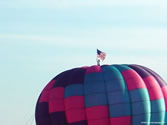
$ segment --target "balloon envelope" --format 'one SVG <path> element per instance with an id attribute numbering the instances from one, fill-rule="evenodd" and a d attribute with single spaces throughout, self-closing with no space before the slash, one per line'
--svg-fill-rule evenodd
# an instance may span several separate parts
<path id="1" fill-rule="evenodd" d="M 60 74 L 51 80 L 43 90 L 38 100 L 36 107 L 36 111 L 35 115 L 36 119 L 36 125 L 138 125 L 145 124 L 149 125 L 157 123 L 162 125 L 167 124 L 167 85 L 165 81 L 156 73 L 149 69 L 145 67 L 137 65 L 105 65 L 101 66 L 82 67 L 68 70 Z"/>

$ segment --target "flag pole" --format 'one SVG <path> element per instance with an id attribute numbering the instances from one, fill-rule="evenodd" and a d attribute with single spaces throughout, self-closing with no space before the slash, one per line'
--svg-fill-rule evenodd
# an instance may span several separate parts
<path id="1" fill-rule="evenodd" d="M 97 65 L 100 66 L 100 59 L 98 58 L 95 60 L 97 61 Z"/>

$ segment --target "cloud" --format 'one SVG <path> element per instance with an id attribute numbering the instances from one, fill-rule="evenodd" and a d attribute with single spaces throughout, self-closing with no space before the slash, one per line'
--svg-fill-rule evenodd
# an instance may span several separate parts
<path id="1" fill-rule="evenodd" d="M 12 8 L 62 8 L 60 9 L 65 8 L 82 7 L 89 7 L 106 6 L 138 6 L 142 5 L 146 6 L 159 5 L 163 6 L 167 4 L 167 2 L 164 0 L 153 1 L 151 0 L 117 0 L 116 1 L 112 0 L 69 0 L 71 1 L 67 0 L 29 0 L 31 1 L 23 0 L 9 0 L 5 1 L 1 1 L 1 8 L 7 7 Z"/>
<path id="2" fill-rule="evenodd" d="M 9 40 L 16 41 L 22 41 L 22 42 L 26 41 L 38 44 L 55 45 L 61 46 L 61 47 L 65 46 L 72 47 L 82 47 L 91 48 L 96 46 L 97 47 L 109 49 L 109 48 L 128 49 L 143 49 L 147 50 L 151 49 L 164 51 L 166 52 L 166 46 L 167 37 L 166 35 L 167 29 L 163 28 L 145 28 L 141 27 L 135 28 L 129 28 L 124 27 L 120 28 L 115 28 L 109 29 L 105 28 L 97 29 L 90 29 L 84 30 L 80 29 L 74 30 L 76 29 L 67 29 L 66 34 L 58 35 L 39 35 L 19 34 L 0 34 L 0 40 L 2 41 L 6 40 L 11 41 Z M 70 35 L 69 34 L 70 32 L 74 33 Z"/>

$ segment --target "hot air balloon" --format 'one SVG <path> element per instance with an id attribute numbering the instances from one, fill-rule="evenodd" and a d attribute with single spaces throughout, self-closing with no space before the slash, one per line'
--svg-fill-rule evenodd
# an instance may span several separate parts
<path id="1" fill-rule="evenodd" d="M 158 74 L 146 67 L 138 65 L 129 65 L 123 64 L 121 65 L 104 65 L 100 66 L 96 65 L 88 67 L 83 67 L 71 69 L 61 73 L 51 80 L 46 86 L 41 93 L 39 98 L 37 102 L 35 114 L 36 121 L 36 125 L 139 125 L 144 124 L 148 125 L 155 124 L 163 125 L 167 124 L 167 84 Z"/>

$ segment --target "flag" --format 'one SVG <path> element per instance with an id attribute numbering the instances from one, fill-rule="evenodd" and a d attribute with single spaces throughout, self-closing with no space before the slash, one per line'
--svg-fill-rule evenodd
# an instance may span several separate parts
<path id="1" fill-rule="evenodd" d="M 97 58 L 101 59 L 103 61 L 105 59 L 106 55 L 107 54 L 97 49 Z"/>

